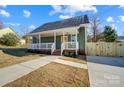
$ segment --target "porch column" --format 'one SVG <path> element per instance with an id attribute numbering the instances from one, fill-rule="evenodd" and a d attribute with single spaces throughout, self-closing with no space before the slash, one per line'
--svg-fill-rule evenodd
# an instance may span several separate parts
<path id="1" fill-rule="evenodd" d="M 63 30 L 62 42 L 62 43 L 66 42 L 64 41 L 65 39 L 64 35 L 65 37 L 65 32 Z M 64 45 L 65 45 L 65 44 L 64 43 Z"/>
<path id="2" fill-rule="evenodd" d="M 64 35 L 65 37 L 65 32 L 63 30 L 63 35 L 62 40 L 63 42 L 62 43 L 66 41 L 64 41 L 65 39 Z"/>
<path id="3" fill-rule="evenodd" d="M 40 37 L 41 37 L 39 33 L 39 49 L 40 49 L 41 38 Z"/>
<path id="4" fill-rule="evenodd" d="M 77 42 L 77 34 L 78 30 L 77 32 L 78 29 L 76 29 L 75 37 L 76 41 L 76 50 L 75 49 L 76 53 L 77 56 L 78 52 L 77 54 L 78 50 L 77 49 L 78 49 Z"/>
<path id="5" fill-rule="evenodd" d="M 63 33 L 61 45 L 61 56 L 62 56 L 65 45 L 64 44 L 64 48 L 62 45 L 64 42 L 63 43 L 64 39 L 65 32 L 63 30 Z"/>
<path id="6" fill-rule="evenodd" d="M 54 38 L 55 50 L 56 48 L 56 32 L 54 32 Z"/>

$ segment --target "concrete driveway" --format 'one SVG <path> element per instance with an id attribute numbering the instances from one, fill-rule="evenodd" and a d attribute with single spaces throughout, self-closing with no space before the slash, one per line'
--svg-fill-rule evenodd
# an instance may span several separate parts
<path id="1" fill-rule="evenodd" d="M 108 57 L 92 56 L 87 56 L 88 71 L 89 73 L 90 85 L 93 87 L 118 87 L 123 86 L 124 88 L 124 58 Z"/>

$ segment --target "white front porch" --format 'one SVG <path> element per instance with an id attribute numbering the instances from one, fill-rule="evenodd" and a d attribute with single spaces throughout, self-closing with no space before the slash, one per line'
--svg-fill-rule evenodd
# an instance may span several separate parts
<path id="1" fill-rule="evenodd" d="M 61 46 L 60 51 L 61 49 L 61 55 L 62 55 L 64 50 L 74 50 L 77 56 L 79 47 L 78 39 L 77 38 L 79 33 L 78 30 L 79 27 L 72 27 L 70 28 L 66 28 L 60 29 L 49 31 L 45 31 L 37 33 L 34 34 L 34 33 L 29 36 L 32 36 L 37 35 L 38 41 L 37 43 L 33 43 L 29 45 L 28 49 L 39 50 L 51 50 L 51 54 L 53 54 L 54 51 L 57 50 L 57 45 L 60 45 Z M 53 42 L 48 42 L 42 43 L 42 41 L 41 37 L 49 37 L 52 36 L 54 37 L 52 41 Z M 57 40 L 57 36 L 61 36 L 61 43 L 58 43 Z M 67 38 L 70 34 L 72 40 L 68 40 Z"/>
<path id="2" fill-rule="evenodd" d="M 34 44 L 30 44 L 28 48 L 28 49 L 41 50 L 51 50 L 51 55 L 53 53 L 56 48 L 55 47 L 55 43 L 36 43 Z"/>
<path id="3" fill-rule="evenodd" d="M 28 49 L 39 50 L 50 50 L 52 55 L 53 53 L 56 49 L 55 45 L 56 47 L 56 44 L 54 42 L 52 43 L 40 43 L 30 44 L 28 48 Z M 79 46 L 78 42 L 63 42 L 61 45 L 61 56 L 64 50 L 75 50 L 77 54 L 77 50 L 79 49 Z"/>

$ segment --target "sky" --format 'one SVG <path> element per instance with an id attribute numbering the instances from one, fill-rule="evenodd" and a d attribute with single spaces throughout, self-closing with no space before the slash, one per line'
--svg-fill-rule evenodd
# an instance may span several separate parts
<path id="1" fill-rule="evenodd" d="M 100 25 L 101 29 L 99 30 L 103 31 L 103 27 L 106 25 L 108 25 L 112 26 L 112 28 L 116 29 L 118 35 L 124 35 L 124 6 L 106 5 L 70 5 L 4 5 L 2 6 L 1 4 L 0 9 L 0 19 L 4 25 L 6 27 L 10 27 L 14 29 L 15 31 L 21 35 L 23 35 L 25 31 L 22 31 L 22 29 L 29 30 L 27 31 L 32 31 L 36 28 L 40 26 L 45 23 L 49 22 L 53 22 L 54 21 L 66 19 L 71 17 L 83 15 L 87 14 L 90 17 L 94 16 L 92 15 L 96 15 L 98 16 L 100 21 Z"/>

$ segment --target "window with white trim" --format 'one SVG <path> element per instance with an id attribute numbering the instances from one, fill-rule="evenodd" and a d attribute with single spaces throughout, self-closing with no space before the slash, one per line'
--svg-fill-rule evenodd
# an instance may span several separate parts
<path id="1" fill-rule="evenodd" d="M 76 35 L 71 35 L 71 42 L 75 42 L 76 40 Z"/>

